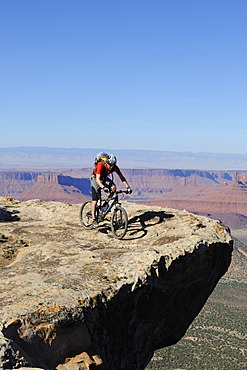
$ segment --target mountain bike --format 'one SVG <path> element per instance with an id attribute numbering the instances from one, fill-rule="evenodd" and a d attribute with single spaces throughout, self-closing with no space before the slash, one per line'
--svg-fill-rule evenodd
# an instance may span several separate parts
<path id="1" fill-rule="evenodd" d="M 113 210 L 110 222 L 111 222 L 111 230 L 114 237 L 118 239 L 122 239 L 125 235 L 127 231 L 128 223 L 128 218 L 126 210 L 121 206 L 118 195 L 122 193 L 127 193 L 127 191 L 120 190 L 115 192 L 107 198 L 101 196 L 99 205 L 97 205 L 96 210 L 96 219 L 99 223 L 103 221 L 108 213 L 113 209 Z M 80 210 L 80 221 L 83 227 L 88 230 L 92 229 L 92 225 L 93 221 L 91 208 L 92 206 L 92 200 L 87 200 L 89 201 L 84 202 Z"/>

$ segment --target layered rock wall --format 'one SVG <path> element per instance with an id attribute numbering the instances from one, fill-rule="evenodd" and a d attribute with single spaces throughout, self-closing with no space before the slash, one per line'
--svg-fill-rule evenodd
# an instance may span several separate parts
<path id="1" fill-rule="evenodd" d="M 171 191 L 179 186 L 208 186 L 212 187 L 222 183 L 232 183 L 234 180 L 235 173 L 229 172 L 217 171 L 181 170 L 155 169 L 124 169 L 123 172 L 131 185 L 135 197 L 148 198 L 157 197 Z M 4 172 L 0 173 L 0 195 L 16 197 L 36 184 L 36 180 L 41 184 L 49 184 L 54 183 L 67 186 L 73 186 L 85 195 L 89 195 L 90 189 L 90 179 L 92 168 L 66 171 L 62 174 L 55 173 L 13 172 Z M 121 185 L 117 175 L 114 175 L 114 179 L 120 187 Z"/>
<path id="2" fill-rule="evenodd" d="M 38 176 L 38 173 L 24 172 L 0 172 L 0 196 L 13 196 L 15 197 L 20 194 L 24 191 L 28 189 L 35 184 L 36 180 Z"/>

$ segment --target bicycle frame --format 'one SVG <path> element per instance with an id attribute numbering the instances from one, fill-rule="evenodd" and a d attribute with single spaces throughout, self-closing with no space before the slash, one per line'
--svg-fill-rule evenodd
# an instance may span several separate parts
<path id="1" fill-rule="evenodd" d="M 110 196 L 112 197 L 102 199 L 102 197 L 100 198 L 100 202 L 99 206 L 97 206 L 99 210 L 99 217 L 103 220 L 105 217 L 111 210 L 116 204 L 119 204 L 119 199 L 118 194 L 122 193 L 126 193 L 127 195 L 127 192 L 122 190 L 117 190 L 119 191 L 114 192 L 113 196 Z M 103 206 L 103 204 L 106 202 L 112 202 L 110 203 L 109 203 L 107 208 L 104 211 Z"/>

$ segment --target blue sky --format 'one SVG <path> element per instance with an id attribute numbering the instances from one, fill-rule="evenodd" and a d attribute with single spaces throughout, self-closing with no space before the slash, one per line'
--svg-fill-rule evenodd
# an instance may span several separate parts
<path id="1" fill-rule="evenodd" d="M 0 147 L 17 146 L 32 146 L 128 149 L 151 149 L 173 151 L 228 153 L 246 153 L 247 92 L 247 46 L 246 0 L 83 0 L 0 0 L 0 113 L 1 133 Z"/>

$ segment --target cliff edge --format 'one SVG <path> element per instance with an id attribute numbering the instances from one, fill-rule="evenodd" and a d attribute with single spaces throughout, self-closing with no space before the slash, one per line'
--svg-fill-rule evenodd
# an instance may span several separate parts
<path id="1" fill-rule="evenodd" d="M 174 344 L 181 339 L 190 324 L 200 311 L 222 275 L 227 271 L 231 260 L 232 240 L 228 231 L 217 221 L 190 213 L 169 208 L 150 207 L 126 202 L 122 202 L 128 213 L 129 219 L 128 231 L 124 239 L 120 241 L 113 238 L 107 220 L 99 229 L 86 231 L 79 224 L 79 204 L 74 205 L 36 200 L 20 202 L 7 198 L 0 198 L 0 263 L 1 267 L 0 340 L 0 366 L 4 369 L 27 367 L 45 369 L 72 370 L 88 369 L 133 370 L 144 369 L 156 349 Z"/>

